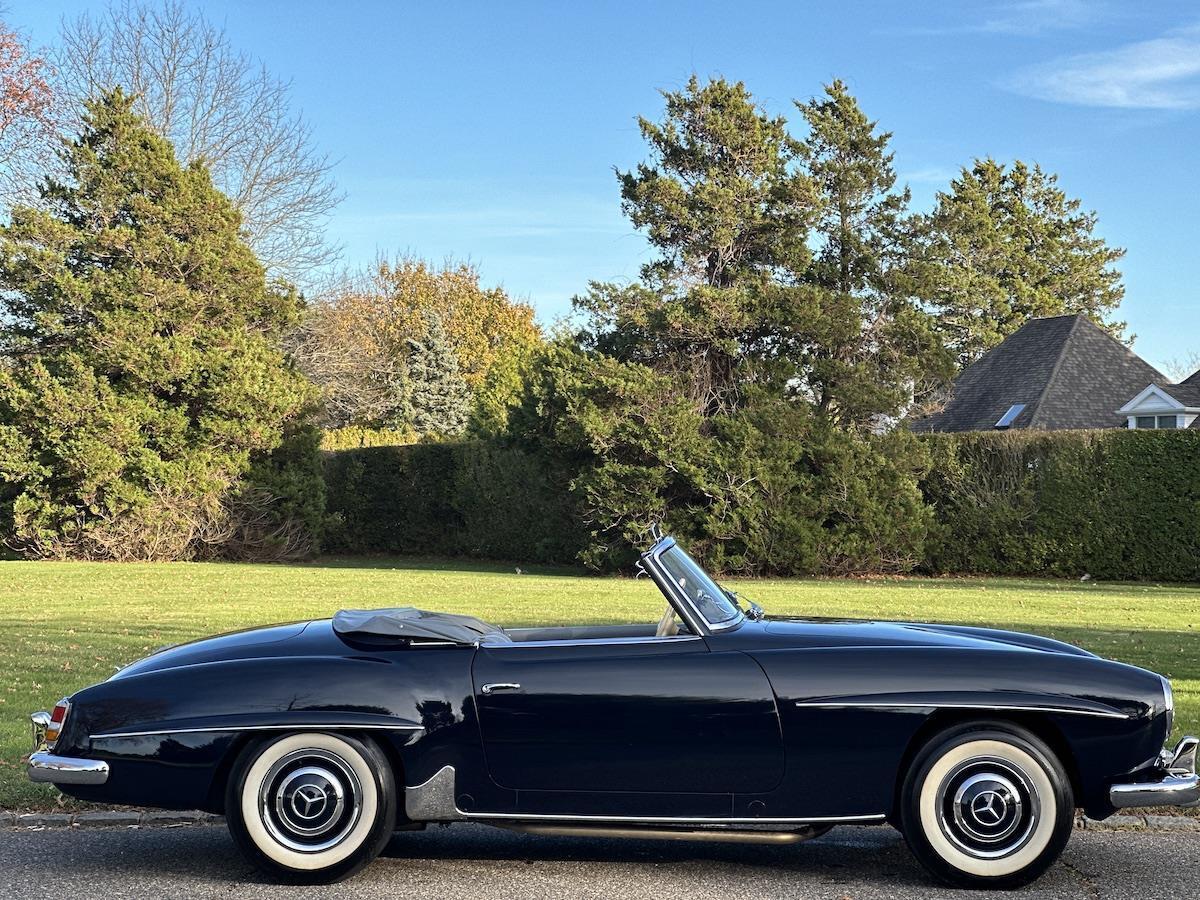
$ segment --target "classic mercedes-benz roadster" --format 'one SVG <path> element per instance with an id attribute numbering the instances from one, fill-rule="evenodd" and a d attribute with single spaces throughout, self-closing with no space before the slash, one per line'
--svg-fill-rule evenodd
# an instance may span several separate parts
<path id="1" fill-rule="evenodd" d="M 657 624 L 505 629 L 471 618 L 406 608 L 339 612 L 332 619 L 254 629 L 161 650 L 34 716 L 35 744 L 28 775 L 87 801 L 223 812 L 237 844 L 253 863 L 282 880 L 324 883 L 350 875 L 378 855 L 395 830 L 435 823 L 478 822 L 540 834 L 786 843 L 819 836 L 837 823 L 891 823 L 931 873 L 957 885 L 1009 887 L 1031 881 L 1057 858 L 1071 834 L 1076 806 L 1100 820 L 1125 807 L 1195 805 L 1200 799 L 1193 736 L 1163 749 L 1172 729 L 1172 690 L 1163 677 L 1047 638 L 972 627 L 773 618 L 722 588 L 669 537 L 643 553 L 640 564 L 667 600 Z"/>

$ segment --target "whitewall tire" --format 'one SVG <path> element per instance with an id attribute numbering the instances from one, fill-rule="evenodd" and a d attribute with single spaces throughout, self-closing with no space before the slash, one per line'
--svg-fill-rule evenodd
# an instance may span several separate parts
<path id="1" fill-rule="evenodd" d="M 929 871 L 948 883 L 966 887 L 1012 888 L 1028 883 L 1044 872 L 1060 856 L 1073 828 L 1074 802 L 1069 779 L 1056 755 L 1041 739 L 1025 729 L 1006 723 L 974 723 L 949 730 L 931 740 L 912 762 L 900 796 L 900 827 L 913 853 Z"/>
<path id="2" fill-rule="evenodd" d="M 393 831 L 396 813 L 395 783 L 389 763 L 376 745 L 364 740 L 327 733 L 314 732 L 285 735 L 247 746 L 236 760 L 227 785 L 225 810 L 228 826 L 236 844 L 251 863 L 279 880 L 298 883 L 326 883 L 346 878 L 370 862 L 382 851 Z"/>

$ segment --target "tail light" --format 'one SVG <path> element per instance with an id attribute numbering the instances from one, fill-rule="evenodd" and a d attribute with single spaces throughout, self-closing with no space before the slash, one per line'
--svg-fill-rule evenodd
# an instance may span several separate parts
<path id="1" fill-rule="evenodd" d="M 52 749 L 61 732 L 66 720 L 70 707 L 70 701 L 64 698 L 57 703 L 52 712 L 49 723 L 46 727 L 44 739 L 48 748 Z"/>

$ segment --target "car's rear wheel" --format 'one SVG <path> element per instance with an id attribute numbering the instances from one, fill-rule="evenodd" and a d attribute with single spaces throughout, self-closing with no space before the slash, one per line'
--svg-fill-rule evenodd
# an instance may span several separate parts
<path id="1" fill-rule="evenodd" d="M 392 833 L 396 814 L 396 791 L 390 765 L 377 746 L 370 742 L 340 735 L 313 732 L 285 735 L 246 747 L 236 761 L 227 785 L 225 810 L 228 827 L 238 847 L 251 863 L 278 880 L 295 883 L 327 883 L 347 878 L 379 855 Z"/>
<path id="2" fill-rule="evenodd" d="M 1015 888 L 1036 879 L 1058 858 L 1070 837 L 1075 807 L 1069 779 L 1056 755 L 1043 741 L 1027 730 L 1007 723 L 975 723 L 945 731 L 929 742 L 915 758 L 901 790 L 900 827 L 915 856 L 932 874 L 956 886 L 987 888 Z"/>

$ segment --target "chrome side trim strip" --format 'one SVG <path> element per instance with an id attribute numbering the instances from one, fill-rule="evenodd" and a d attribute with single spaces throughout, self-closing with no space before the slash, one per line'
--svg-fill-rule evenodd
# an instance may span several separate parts
<path id="1" fill-rule="evenodd" d="M 277 725 L 246 725 L 169 728 L 141 731 L 113 732 L 89 735 L 91 740 L 161 735 L 166 734 L 179 734 L 213 732 L 230 732 L 276 730 L 337 729 L 359 729 L 423 731 L 425 726 L 404 724 L 389 725 L 383 724 L 348 723 L 296 723 Z"/>
<path id="2" fill-rule="evenodd" d="M 795 701 L 798 708 L 861 708 L 894 709 L 920 708 L 933 709 L 971 709 L 1001 711 L 1021 711 L 1092 716 L 1108 718 L 1127 719 L 1132 717 L 1128 714 L 1114 711 L 1092 710 L 1036 705 L 1001 705 L 952 702 L 885 702 L 863 701 L 801 701 Z"/>
<path id="3" fill-rule="evenodd" d="M 764 844 L 779 845 L 799 843 L 820 836 L 829 826 L 812 825 L 786 830 L 718 828 L 696 828 L 618 824 L 599 824 L 587 825 L 578 823 L 550 824 L 522 823 L 496 823 L 492 826 L 527 834 L 553 836 L 615 838 Z"/>
<path id="4" fill-rule="evenodd" d="M 880 822 L 887 820 L 885 814 L 821 817 L 673 817 L 594 815 L 464 812 L 465 819 L 502 819 L 514 821 L 610 822 L 683 825 L 739 825 L 758 824 L 762 825 L 823 823 Z"/>

